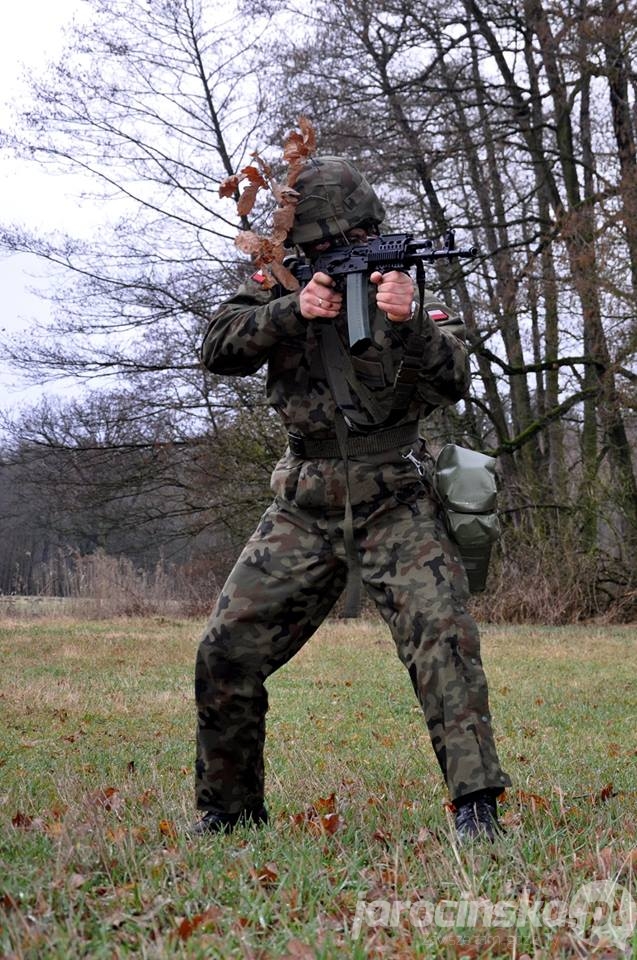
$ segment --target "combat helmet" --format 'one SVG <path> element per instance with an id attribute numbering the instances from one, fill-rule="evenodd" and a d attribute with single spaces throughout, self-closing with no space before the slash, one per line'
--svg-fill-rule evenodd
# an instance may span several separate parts
<path id="1" fill-rule="evenodd" d="M 370 184 L 351 162 L 343 158 L 332 156 L 311 158 L 294 183 L 294 188 L 300 195 L 295 214 L 294 223 L 288 237 L 290 242 L 301 245 L 321 240 L 341 237 L 348 230 L 366 223 L 380 224 L 385 216 L 385 209 Z"/>

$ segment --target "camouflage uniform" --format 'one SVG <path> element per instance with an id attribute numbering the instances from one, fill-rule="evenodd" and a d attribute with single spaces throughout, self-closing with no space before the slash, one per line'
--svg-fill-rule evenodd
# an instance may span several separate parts
<path id="1" fill-rule="evenodd" d="M 384 453 L 349 454 L 347 466 L 340 457 L 300 457 L 288 448 L 272 474 L 273 500 L 239 558 L 222 591 L 199 648 L 196 669 L 198 724 L 196 776 L 198 808 L 230 814 L 259 809 L 263 802 L 265 717 L 268 702 L 265 680 L 297 652 L 327 616 L 345 586 L 348 559 L 344 534 L 344 513 L 349 490 L 354 540 L 364 585 L 388 625 L 424 713 L 433 747 L 452 799 L 487 788 L 500 791 L 511 782 L 500 767 L 492 733 L 486 681 L 481 662 L 477 626 L 465 608 L 468 595 L 467 579 L 456 547 L 449 538 L 431 487 L 401 455 L 412 449 L 417 457 L 424 456 L 424 442 L 416 440 Z M 203 363 L 215 374 L 249 376 L 267 363 L 267 393 L 289 432 L 312 440 L 334 436 L 337 409 L 327 382 L 317 336 L 318 324 L 301 317 L 298 294 L 266 290 L 253 278 L 215 313 L 204 339 Z M 436 407 L 458 401 L 469 386 L 462 322 L 451 316 L 445 304 L 427 295 L 422 333 L 426 345 L 411 402 L 398 424 L 414 425 Z M 374 341 L 353 363 L 359 380 L 381 400 L 389 398 L 410 323 L 391 324 L 375 305 L 375 290 L 369 289 Z M 352 410 L 360 423 L 369 415 L 353 393 Z M 334 325 L 347 343 L 345 310 Z"/>

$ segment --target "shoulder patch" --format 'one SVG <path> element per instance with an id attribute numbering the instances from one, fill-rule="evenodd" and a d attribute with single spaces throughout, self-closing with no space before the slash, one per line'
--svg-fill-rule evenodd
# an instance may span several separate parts
<path id="1" fill-rule="evenodd" d="M 449 319 L 449 314 L 442 309 L 436 308 L 427 311 L 429 316 L 432 321 L 438 322 Z"/>
<path id="2" fill-rule="evenodd" d="M 256 271 L 251 277 L 251 279 L 260 284 L 263 284 L 265 281 L 265 275 L 260 271 Z"/>

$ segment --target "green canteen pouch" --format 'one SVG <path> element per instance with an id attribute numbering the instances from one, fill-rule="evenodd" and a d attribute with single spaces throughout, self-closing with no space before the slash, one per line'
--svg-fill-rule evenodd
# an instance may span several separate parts
<path id="1" fill-rule="evenodd" d="M 445 512 L 449 533 L 458 546 L 467 574 L 471 593 L 478 593 L 485 589 L 492 544 L 499 539 L 501 532 L 497 511 L 497 484 L 494 457 L 453 444 L 446 444 L 436 459 L 434 471 L 434 484 Z"/>

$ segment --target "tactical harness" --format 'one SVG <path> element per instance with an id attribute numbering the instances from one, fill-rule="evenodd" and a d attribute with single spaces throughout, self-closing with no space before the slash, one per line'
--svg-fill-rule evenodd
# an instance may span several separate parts
<path id="1" fill-rule="evenodd" d="M 323 367 L 337 410 L 335 418 L 335 437 L 316 439 L 288 433 L 291 454 L 303 459 L 342 459 L 344 464 L 346 495 L 343 526 L 343 537 L 350 575 L 361 577 L 360 558 L 355 541 L 349 479 L 349 459 L 387 453 L 387 461 L 410 460 L 421 478 L 426 472 L 411 448 L 419 438 L 419 422 L 397 423 L 409 409 L 427 346 L 426 339 L 421 335 L 424 309 L 424 276 L 418 276 L 419 304 L 416 327 L 407 337 L 390 402 L 383 405 L 357 377 L 351 358 L 334 326 L 327 324 L 317 325 Z M 484 591 L 492 544 L 501 536 L 496 504 L 495 458 L 452 444 L 446 444 L 434 464 L 432 492 L 442 507 L 450 534 L 458 546 L 466 569 L 471 592 Z M 352 393 L 356 396 L 373 421 L 363 421 L 352 415 Z M 399 449 L 410 446 L 409 453 L 400 454 Z"/>
<path id="2" fill-rule="evenodd" d="M 344 543 L 350 572 L 353 576 L 360 575 L 360 557 L 355 543 L 349 479 L 349 458 L 392 452 L 397 460 L 399 447 L 412 446 L 418 439 L 418 421 L 397 425 L 409 408 L 427 346 L 422 330 L 424 302 L 424 270 L 419 270 L 417 278 L 420 297 L 416 320 L 416 331 L 411 331 L 405 342 L 403 356 L 395 377 L 393 391 L 389 403 L 381 404 L 371 391 L 358 379 L 350 356 L 334 326 L 326 323 L 317 324 L 320 349 L 325 374 L 337 409 L 334 437 L 315 440 L 289 433 L 289 446 L 292 453 L 304 459 L 342 459 L 344 463 L 346 495 L 343 531 Z M 373 420 L 362 420 L 352 414 L 352 393 Z M 405 458 L 414 458 L 412 450 Z"/>

